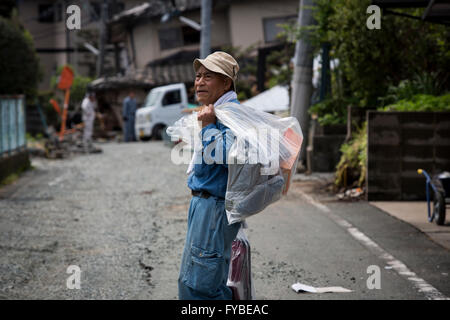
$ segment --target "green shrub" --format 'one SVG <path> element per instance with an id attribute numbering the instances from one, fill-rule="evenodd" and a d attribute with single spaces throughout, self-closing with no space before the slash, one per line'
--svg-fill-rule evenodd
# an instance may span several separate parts
<path id="1" fill-rule="evenodd" d="M 450 93 L 445 95 L 439 96 L 435 96 L 424 94 L 418 94 L 413 96 L 409 99 L 403 99 L 393 104 L 388 105 L 378 109 L 381 111 L 404 111 L 402 112 L 411 111 L 450 111 Z"/>
<path id="2" fill-rule="evenodd" d="M 363 126 L 353 134 L 352 139 L 348 142 L 343 144 L 340 149 L 342 156 L 336 168 L 336 176 L 335 183 L 336 187 L 341 187 L 354 186 L 362 187 L 364 183 L 367 169 L 367 122 L 364 122 Z"/>
<path id="3" fill-rule="evenodd" d="M 346 124 L 347 118 L 347 105 L 355 105 L 355 101 L 351 99 L 341 98 L 329 98 L 322 101 L 311 106 L 308 111 L 311 115 L 314 114 L 317 116 L 318 121 L 320 125 L 327 125 Z"/>
<path id="4" fill-rule="evenodd" d="M 265 85 L 267 88 L 271 88 L 277 85 L 290 85 L 293 73 L 293 70 L 290 65 L 290 62 L 295 53 L 295 46 L 290 43 L 284 42 L 284 47 L 280 50 L 275 50 L 270 53 L 267 57 L 266 62 L 266 73 L 265 77 L 266 81 Z"/>
<path id="5" fill-rule="evenodd" d="M 416 95 L 420 94 L 424 94 L 438 96 L 444 93 L 443 86 L 443 82 L 439 80 L 438 73 L 424 73 L 420 75 L 415 75 L 412 79 L 408 79 L 400 81 L 398 85 L 394 86 L 393 85 L 389 86 L 386 96 L 382 97 L 378 99 L 381 105 L 384 106 L 395 103 L 401 100 L 410 100 Z"/>

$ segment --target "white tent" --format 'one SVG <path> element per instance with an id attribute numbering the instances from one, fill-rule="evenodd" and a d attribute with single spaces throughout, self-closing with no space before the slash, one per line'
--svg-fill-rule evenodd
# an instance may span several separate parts
<path id="1" fill-rule="evenodd" d="M 282 111 L 289 110 L 289 96 L 288 87 L 286 86 L 277 85 L 272 88 L 261 93 L 253 97 L 246 101 L 241 103 L 245 105 L 261 111 L 268 112 Z"/>

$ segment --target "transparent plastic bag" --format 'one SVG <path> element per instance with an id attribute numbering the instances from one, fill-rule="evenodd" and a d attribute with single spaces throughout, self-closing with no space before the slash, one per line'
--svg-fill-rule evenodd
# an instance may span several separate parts
<path id="1" fill-rule="evenodd" d="M 251 253 L 250 244 L 242 226 L 232 244 L 230 263 L 227 284 L 233 292 L 233 300 L 254 300 L 255 295 L 251 272 Z"/>
<path id="2" fill-rule="evenodd" d="M 273 162 L 283 168 L 290 169 L 295 165 L 299 154 L 303 137 L 301 129 L 297 119 L 293 117 L 289 117 L 281 118 L 277 116 L 251 108 L 242 104 L 226 103 L 215 108 L 215 112 L 217 117 L 224 125 L 228 127 L 239 140 L 248 143 L 249 149 L 257 151 L 257 162 L 266 165 L 266 170 L 263 169 L 262 174 L 266 174 L 275 173 L 278 168 L 268 168 Z M 236 159 L 243 162 L 242 155 L 236 154 Z M 236 144 L 238 150 L 243 149 Z"/>
<path id="3" fill-rule="evenodd" d="M 293 117 L 282 118 L 241 104 L 231 103 L 225 103 L 214 108 L 217 119 L 232 131 L 235 139 L 229 150 L 227 160 L 229 173 L 225 198 L 225 206 L 229 224 L 241 221 L 252 215 L 262 211 L 270 204 L 280 199 L 282 194 L 286 194 L 289 188 L 291 177 L 295 172 L 303 138 L 302 132 L 297 119 Z M 174 139 L 181 139 L 195 150 L 188 171 L 192 171 L 194 160 L 201 156 L 202 144 L 200 140 L 200 127 L 197 120 L 197 114 L 193 113 L 180 119 L 167 129 L 167 133 Z"/>

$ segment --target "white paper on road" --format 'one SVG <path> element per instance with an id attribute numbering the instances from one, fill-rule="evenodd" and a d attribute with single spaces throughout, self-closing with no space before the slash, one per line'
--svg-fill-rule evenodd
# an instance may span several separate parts
<path id="1" fill-rule="evenodd" d="M 297 292 L 321 293 L 345 293 L 352 292 L 351 290 L 341 287 L 325 287 L 317 288 L 303 284 L 300 283 L 296 283 L 291 286 L 293 290 Z"/>
<path id="2" fill-rule="evenodd" d="M 311 293 L 315 293 L 318 291 L 314 287 L 299 283 L 296 283 L 292 285 L 292 289 L 298 293 L 298 292 L 303 291 Z"/>
<path id="3" fill-rule="evenodd" d="M 319 293 L 346 293 L 351 292 L 353 291 L 342 287 L 324 287 L 322 288 L 316 288 L 318 294 Z"/>

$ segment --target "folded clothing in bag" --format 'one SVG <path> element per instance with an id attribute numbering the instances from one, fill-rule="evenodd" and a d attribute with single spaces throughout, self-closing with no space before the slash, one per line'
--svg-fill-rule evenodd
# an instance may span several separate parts
<path id="1" fill-rule="evenodd" d="M 227 189 L 225 199 L 225 207 L 229 224 L 231 224 L 242 220 L 265 209 L 270 204 L 280 199 L 285 183 L 284 178 L 280 175 L 261 175 L 262 164 L 250 164 L 239 164 L 229 165 Z"/>

